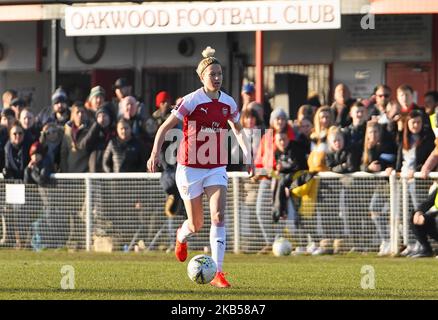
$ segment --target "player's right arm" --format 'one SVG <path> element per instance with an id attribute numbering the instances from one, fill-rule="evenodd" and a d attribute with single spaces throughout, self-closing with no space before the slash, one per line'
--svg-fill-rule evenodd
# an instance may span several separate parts
<path id="1" fill-rule="evenodd" d="M 154 144 L 152 150 L 151 155 L 147 163 L 147 170 L 150 172 L 155 172 L 158 164 L 159 164 L 159 154 L 161 149 L 164 142 L 165 136 L 168 131 L 176 126 L 180 120 L 172 113 L 171 113 L 164 123 L 160 126 L 155 137 Z"/>

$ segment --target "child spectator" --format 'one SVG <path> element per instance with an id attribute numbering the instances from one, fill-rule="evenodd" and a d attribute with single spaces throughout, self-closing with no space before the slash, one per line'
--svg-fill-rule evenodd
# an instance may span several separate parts
<path id="1" fill-rule="evenodd" d="M 363 148 L 365 134 L 367 113 L 365 106 L 360 102 L 356 102 L 351 105 L 350 111 L 350 115 L 352 122 L 349 126 L 343 129 L 345 140 L 345 145 L 349 150 L 352 157 L 351 161 L 352 169 L 355 171 L 359 170 Z"/>
<path id="2" fill-rule="evenodd" d="M 344 136 L 342 130 L 338 127 L 333 126 L 329 129 L 328 138 L 328 151 L 326 155 L 326 164 L 329 170 L 336 173 L 349 173 L 353 172 L 355 168 L 353 166 L 352 161 L 352 156 L 350 151 L 346 145 Z"/>
<path id="3" fill-rule="evenodd" d="M 275 136 L 275 144 L 276 150 L 274 155 L 275 157 L 276 167 L 275 174 L 278 178 L 273 180 L 273 197 L 274 201 L 273 214 L 273 218 L 274 222 L 278 222 L 280 218 L 285 219 L 288 215 L 288 206 L 287 201 L 289 201 L 290 192 L 289 188 L 292 182 L 293 174 L 300 170 L 305 170 L 307 167 L 305 155 L 299 143 L 289 140 L 287 134 L 279 132 Z M 298 224 L 297 210 L 294 210 L 295 215 L 294 219 L 296 224 Z"/>
<path id="4" fill-rule="evenodd" d="M 349 187 L 349 179 L 341 178 L 339 179 L 330 179 L 331 183 L 327 192 L 331 192 L 327 196 L 330 200 L 324 208 L 328 208 L 322 212 L 326 219 L 322 219 L 325 238 L 333 239 L 333 253 L 339 253 L 343 248 L 344 236 L 350 237 L 350 226 L 348 213 L 347 196 L 350 192 Z M 353 172 L 358 169 L 354 164 L 353 157 L 353 153 L 350 148 L 346 146 L 344 136 L 342 130 L 338 127 L 332 127 L 329 129 L 328 138 L 328 151 L 326 155 L 326 164 L 329 170 L 336 173 L 344 174 Z M 350 113 L 355 113 L 355 107 L 351 107 Z"/>
<path id="5" fill-rule="evenodd" d="M 310 137 L 312 133 L 313 128 L 313 124 L 310 118 L 303 118 L 301 119 L 296 121 L 296 130 L 295 135 L 296 137 L 296 141 L 299 142 L 302 148 L 305 155 L 306 161 L 311 151 L 311 141 Z"/>
<path id="6" fill-rule="evenodd" d="M 29 152 L 30 160 L 24 172 L 24 184 L 36 184 L 40 186 L 46 185 L 50 181 L 50 176 L 53 172 L 53 165 L 50 157 L 46 157 L 47 147 L 41 144 L 38 140 L 31 145 Z"/>
<path id="7" fill-rule="evenodd" d="M 252 154 L 253 158 L 256 154 L 260 143 L 261 138 L 262 126 L 262 121 L 259 117 L 258 113 L 253 109 L 246 108 L 241 114 L 240 122 L 246 135 L 247 136 L 252 148 Z M 229 158 L 228 162 L 227 171 L 242 171 L 244 168 L 244 162 L 243 153 L 240 148 L 239 144 L 233 139 L 231 139 L 232 142 L 229 147 Z"/>
<path id="8" fill-rule="evenodd" d="M 265 254 L 272 251 L 272 244 L 274 241 L 274 233 L 272 222 L 272 218 L 269 213 L 271 212 L 272 204 L 266 200 L 271 198 L 271 173 L 275 168 L 275 161 L 274 154 L 276 149 L 274 141 L 275 133 L 282 132 L 286 132 L 288 136 L 289 140 L 295 140 L 295 137 L 292 126 L 289 125 L 287 121 L 287 116 L 285 112 L 282 108 L 278 107 L 273 110 L 270 116 L 270 128 L 266 131 L 261 140 L 255 159 L 255 164 L 257 169 L 255 179 L 259 180 L 259 186 L 256 203 L 256 216 L 264 238 L 265 246 L 258 252 L 261 254 Z"/>
<path id="9" fill-rule="evenodd" d="M 43 145 L 47 148 L 46 157 L 49 157 L 52 164 L 53 164 L 53 168 L 54 172 L 58 172 L 60 169 L 60 152 L 64 134 L 63 128 L 59 126 L 53 122 L 45 124 L 42 129 L 39 141 Z"/>

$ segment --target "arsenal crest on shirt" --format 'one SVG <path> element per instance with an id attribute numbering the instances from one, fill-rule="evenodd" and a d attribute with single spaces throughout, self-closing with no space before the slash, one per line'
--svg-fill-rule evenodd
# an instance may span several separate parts
<path id="1" fill-rule="evenodd" d="M 228 114 L 228 108 L 227 107 L 223 107 L 222 109 L 222 113 L 225 118 Z"/>

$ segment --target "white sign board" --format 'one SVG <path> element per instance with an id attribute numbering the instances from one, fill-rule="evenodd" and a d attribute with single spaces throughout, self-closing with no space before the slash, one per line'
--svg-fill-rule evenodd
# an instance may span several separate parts
<path id="1" fill-rule="evenodd" d="M 5 202 L 9 204 L 25 204 L 25 185 L 23 184 L 6 184 L 5 187 L 5 193 L 6 197 Z"/>
<path id="2" fill-rule="evenodd" d="M 340 0 L 299 0 L 295 1 L 250 1 L 194 2 L 154 3 L 137 5 L 109 6 L 68 6 L 65 11 L 65 27 L 67 36 L 111 35 L 136 34 L 183 33 L 218 32 L 272 30 L 338 29 L 341 25 Z"/>

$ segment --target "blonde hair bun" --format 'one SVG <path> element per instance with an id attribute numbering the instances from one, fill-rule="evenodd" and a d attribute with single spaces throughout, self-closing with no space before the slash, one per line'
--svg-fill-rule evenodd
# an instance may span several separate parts
<path id="1" fill-rule="evenodd" d="M 202 56 L 204 57 L 200 62 L 196 70 L 199 76 L 202 76 L 203 71 L 210 65 L 213 64 L 219 64 L 220 66 L 220 63 L 214 56 L 216 50 L 212 48 L 208 45 L 202 52 Z"/>
<path id="2" fill-rule="evenodd" d="M 202 52 L 202 56 L 205 58 L 214 57 L 215 51 L 217 51 L 213 48 L 209 46 L 207 46 Z"/>

